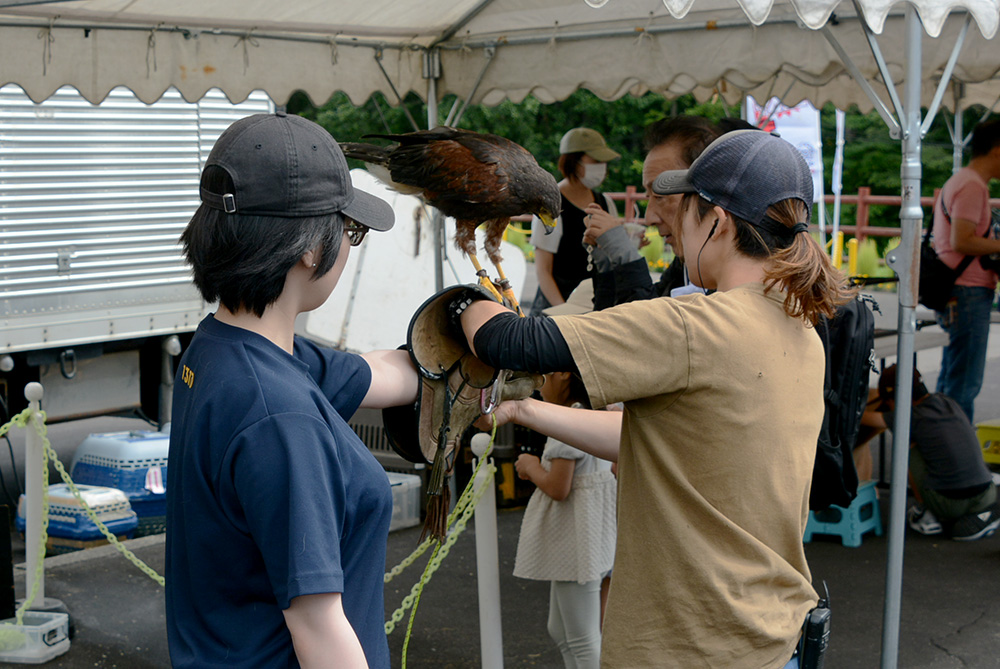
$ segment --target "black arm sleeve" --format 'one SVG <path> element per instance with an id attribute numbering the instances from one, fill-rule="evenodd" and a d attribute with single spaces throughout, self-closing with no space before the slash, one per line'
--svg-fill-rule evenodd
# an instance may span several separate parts
<path id="1" fill-rule="evenodd" d="M 511 312 L 498 314 L 481 326 L 474 336 L 474 345 L 478 357 L 491 366 L 502 369 L 543 373 L 562 371 L 578 372 L 567 342 L 552 319 L 546 316 L 522 318 Z"/>
<path id="2" fill-rule="evenodd" d="M 595 311 L 602 310 L 615 305 L 616 283 L 616 269 L 612 269 L 604 272 L 595 272 L 592 277 L 594 292 L 593 302 Z"/>
<path id="3" fill-rule="evenodd" d="M 680 260 L 676 260 L 667 267 L 656 284 L 651 281 L 645 260 L 641 259 L 614 269 L 616 281 L 614 303 L 617 304 L 669 296 L 672 289 L 685 285 L 684 266 Z"/>
<path id="4" fill-rule="evenodd" d="M 660 296 L 651 279 L 648 265 L 644 257 L 618 267 L 614 269 L 616 287 L 614 301 L 615 305 L 635 301 L 651 299 Z"/>

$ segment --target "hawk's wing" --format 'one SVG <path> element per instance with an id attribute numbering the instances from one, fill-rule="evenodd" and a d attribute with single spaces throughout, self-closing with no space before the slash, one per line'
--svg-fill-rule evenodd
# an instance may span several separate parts
<path id="1" fill-rule="evenodd" d="M 448 215 L 463 219 L 485 220 L 523 213 L 523 203 L 512 201 L 511 178 L 519 173 L 518 167 L 526 159 L 534 164 L 533 156 L 516 143 L 499 136 L 455 130 L 450 128 L 438 128 L 433 130 L 399 135 L 382 136 L 400 142 L 399 146 L 391 151 L 387 165 L 394 181 L 423 189 L 427 200 Z"/>

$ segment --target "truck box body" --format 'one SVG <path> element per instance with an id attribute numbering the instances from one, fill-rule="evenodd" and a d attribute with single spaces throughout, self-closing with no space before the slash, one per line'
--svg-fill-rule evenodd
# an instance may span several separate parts
<path id="1" fill-rule="evenodd" d="M 23 403 L 23 382 L 42 379 L 46 389 L 46 407 L 53 418 L 86 415 L 139 405 L 140 368 L 143 347 L 159 352 L 161 337 L 192 332 L 207 309 L 193 285 L 178 238 L 199 203 L 198 186 L 201 168 L 218 135 L 237 118 L 274 109 L 265 94 L 254 93 L 243 103 L 232 105 L 220 91 L 211 91 L 197 103 L 188 103 L 172 88 L 156 103 L 147 106 L 126 89 L 114 89 L 101 105 L 90 105 L 73 89 L 65 86 L 40 105 L 32 102 L 16 85 L 0 86 L 0 395 L 12 410 Z M 157 376 L 161 366 L 157 354 L 145 355 Z M 121 382 L 108 384 L 109 376 Z"/>

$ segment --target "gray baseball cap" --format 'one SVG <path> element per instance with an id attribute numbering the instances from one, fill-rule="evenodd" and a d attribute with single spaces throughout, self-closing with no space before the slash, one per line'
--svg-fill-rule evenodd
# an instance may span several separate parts
<path id="1" fill-rule="evenodd" d="M 696 193 L 709 202 L 754 225 L 760 224 L 770 206 L 787 199 L 800 199 L 809 211 L 813 198 L 813 185 L 809 167 L 802 155 L 791 143 L 761 130 L 738 130 L 723 135 L 711 143 L 692 164 L 688 170 L 663 171 L 653 182 L 652 191 L 661 195 Z"/>
<path id="2" fill-rule="evenodd" d="M 236 121 L 225 130 L 215 144 L 206 162 L 206 167 L 216 166 L 228 172 L 235 186 L 233 193 L 214 193 L 207 189 L 203 172 L 200 194 L 202 202 L 210 207 L 230 213 L 295 218 L 340 213 L 374 230 L 385 231 L 394 225 L 394 214 L 390 205 L 381 199 L 354 188 L 346 160 L 338 144 L 324 128 L 304 118 L 280 111 L 274 114 L 257 114 Z"/>

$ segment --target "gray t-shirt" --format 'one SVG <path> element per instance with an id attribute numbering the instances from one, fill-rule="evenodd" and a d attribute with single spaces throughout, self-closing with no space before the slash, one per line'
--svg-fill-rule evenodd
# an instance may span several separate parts
<path id="1" fill-rule="evenodd" d="M 927 483 L 930 488 L 943 491 L 964 489 L 983 485 L 991 481 L 991 476 L 983 461 L 981 448 L 974 428 L 959 405 L 952 399 L 940 393 L 933 393 L 912 407 L 910 439 L 927 464 Z M 887 425 L 894 426 L 894 412 L 888 410 L 884 415 Z"/>

